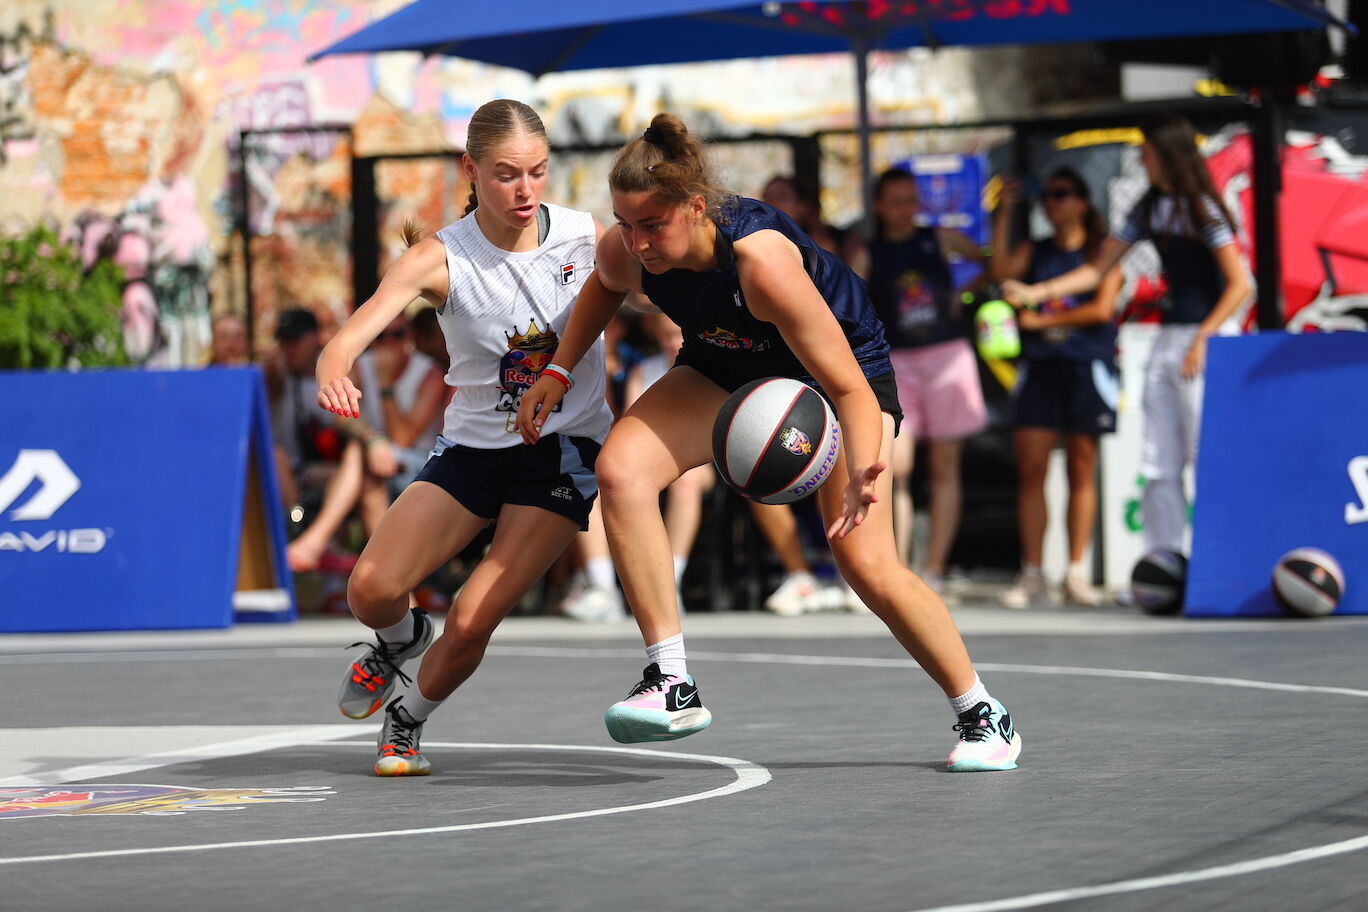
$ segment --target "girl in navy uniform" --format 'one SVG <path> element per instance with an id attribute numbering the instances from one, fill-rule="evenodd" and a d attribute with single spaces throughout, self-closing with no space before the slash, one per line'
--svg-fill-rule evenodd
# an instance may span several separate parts
<path id="1" fill-rule="evenodd" d="M 525 447 L 514 425 L 519 397 L 536 379 L 556 370 L 548 366 L 578 290 L 591 273 L 598 226 L 590 214 L 542 203 L 549 154 L 546 133 L 535 111 L 518 101 L 498 100 L 480 107 L 471 119 L 463 168 L 472 185 L 474 212 L 412 246 L 387 272 L 379 287 L 334 336 L 318 360 L 319 404 L 339 414 L 357 416 L 361 394 L 347 377 L 358 354 L 418 296 L 436 305 L 450 360 L 446 383 L 456 389 L 431 458 L 383 516 L 349 580 L 348 601 L 354 616 L 377 633 L 376 644 L 346 670 L 338 705 L 349 718 L 365 718 L 385 704 L 404 662 L 427 649 L 414 683 L 386 706 L 375 773 L 384 776 L 423 775 L 431 770 L 418 745 L 424 721 L 478 667 L 493 629 L 586 525 L 596 491 L 594 460 L 612 420 L 604 395 L 604 352 L 597 335 L 575 349 L 588 354 L 573 392 L 567 372 L 559 378 L 566 396 L 544 414 L 547 432 L 535 447 Z M 491 545 L 456 597 L 441 635 L 430 649 L 434 626 L 422 610 L 410 607 L 410 591 L 497 519 Z"/>
<path id="2" fill-rule="evenodd" d="M 1195 130 L 1183 117 L 1161 116 L 1144 128 L 1141 158 L 1152 186 L 1133 209 L 1121 230 L 1108 237 L 1094 258 L 1061 276 L 1033 283 L 1004 282 L 1004 294 L 1015 304 L 1025 306 L 1094 289 L 1134 243 L 1146 239 L 1154 240 L 1170 290 L 1162 305 L 1160 330 L 1146 368 L 1143 407 L 1145 421 L 1141 471 L 1146 480 L 1142 499 L 1144 548 L 1183 552 L 1187 505 L 1182 473 L 1195 460 L 1207 341 L 1248 297 L 1251 289 L 1235 243 L 1233 221 L 1216 191 L 1196 143 Z"/>
<path id="3" fill-rule="evenodd" d="M 739 198 L 715 186 L 701 144 L 674 115 L 657 114 L 644 134 L 621 149 L 608 179 L 617 223 L 599 242 L 596 271 L 582 292 L 553 363 L 571 371 L 627 293 L 638 290 L 682 328 L 685 342 L 673 367 L 631 406 L 610 433 L 598 463 L 605 522 L 617 572 L 642 632 L 649 663 L 639 684 L 605 716 L 610 735 L 623 742 L 675 739 L 706 728 L 712 718 L 687 667 L 680 618 L 676 608 L 669 544 L 658 503 L 659 493 L 684 472 L 710 461 L 712 423 L 730 392 L 757 377 L 793 377 L 822 388 L 842 421 L 844 453 L 817 496 L 834 556 L 843 576 L 950 698 L 961 737 L 948 762 L 952 771 L 1013 769 L 1022 743 L 1004 706 L 987 694 L 944 604 L 896 558 L 885 469 L 899 414 L 886 342 L 861 280 L 779 211 L 757 200 Z M 540 381 L 524 396 L 517 423 L 527 442 L 534 445 L 565 387 L 550 379 Z"/>
<path id="4" fill-rule="evenodd" d="M 1119 383 L 1115 366 L 1116 330 L 1113 314 L 1122 279 L 1119 268 L 1108 271 L 1097 292 L 1057 297 L 1018 314 L 1022 348 L 1014 399 L 1014 443 L 1018 472 L 1018 518 L 1022 549 L 1022 570 L 1014 586 L 1001 595 L 1004 604 L 1015 609 L 1051 599 L 1041 568 L 1047 516 L 1044 488 L 1050 456 L 1062 435 L 1066 456 L 1069 495 L 1067 521 L 1070 562 L 1061 587 L 1066 601 L 1094 607 L 1101 600 L 1082 561 L 1096 518 L 1097 496 L 1095 481 L 1097 449 L 1101 434 L 1114 431 Z M 1017 180 L 1006 179 L 994 222 L 992 271 L 995 280 L 1020 279 L 1037 282 L 1058 277 L 1095 257 L 1107 234 L 1101 215 L 1091 203 L 1088 185 L 1074 169 L 1062 166 L 1047 178 L 1039 201 L 1054 230 L 1052 237 L 1009 244 L 1010 220 L 1020 194 Z"/>
<path id="5" fill-rule="evenodd" d="M 917 439 L 926 439 L 930 485 L 930 534 L 925 555 L 919 555 L 922 576 L 939 593 L 962 513 L 961 455 L 963 441 L 987 427 L 987 414 L 974 353 L 965 335 L 960 318 L 960 290 L 955 286 L 947 256 L 952 253 L 965 262 L 982 262 L 981 249 L 959 230 L 917 224 L 921 204 L 915 176 L 904 169 L 892 168 L 879 175 L 873 192 L 878 234 L 855 264 L 869 282 L 870 297 L 887 333 L 900 403 L 905 416 L 904 431 L 895 442 L 892 454 L 895 528 L 902 539 L 899 551 L 904 563 L 910 559 L 913 510 L 911 483 Z"/>

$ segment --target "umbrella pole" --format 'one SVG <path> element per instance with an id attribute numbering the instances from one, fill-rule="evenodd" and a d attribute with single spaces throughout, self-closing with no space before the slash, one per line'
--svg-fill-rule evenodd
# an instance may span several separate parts
<path id="1" fill-rule="evenodd" d="M 857 34 L 851 39 L 855 62 L 858 106 L 857 136 L 859 144 L 860 168 L 860 197 L 862 201 L 862 216 L 860 222 L 860 233 L 866 241 L 874 237 L 872 156 L 870 137 L 870 118 L 868 94 L 868 58 L 871 46 L 870 38 L 864 34 Z"/>

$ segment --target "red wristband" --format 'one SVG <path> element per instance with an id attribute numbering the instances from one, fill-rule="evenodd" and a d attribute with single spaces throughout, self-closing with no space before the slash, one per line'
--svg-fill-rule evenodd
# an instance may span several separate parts
<path id="1" fill-rule="evenodd" d="M 569 372 L 555 364 L 547 364 L 541 371 L 541 376 L 549 376 L 555 379 L 564 385 L 568 392 L 573 386 L 573 380 Z"/>

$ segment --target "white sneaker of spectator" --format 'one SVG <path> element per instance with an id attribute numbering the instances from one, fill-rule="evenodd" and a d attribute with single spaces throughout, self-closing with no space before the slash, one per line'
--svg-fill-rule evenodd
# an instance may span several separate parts
<path id="1" fill-rule="evenodd" d="M 1082 568 L 1070 567 L 1063 580 L 1062 589 L 1064 599 L 1071 604 L 1087 607 L 1095 607 L 1101 604 L 1102 599 L 1101 594 L 1091 583 L 1086 572 Z"/>
<path id="2" fill-rule="evenodd" d="M 1022 609 L 1041 604 L 1053 604 L 1054 600 L 1040 567 L 1028 566 L 1023 568 L 1012 587 L 1001 594 L 999 600 L 1002 605 L 1009 608 Z"/>
<path id="3" fill-rule="evenodd" d="M 615 589 L 606 589 L 594 586 L 586 586 L 581 590 L 568 596 L 562 603 L 562 612 L 569 617 L 586 623 L 607 623 L 619 621 L 627 617 L 621 594 Z"/>
<path id="4" fill-rule="evenodd" d="M 821 606 L 818 582 L 811 573 L 806 571 L 795 571 L 787 575 L 782 583 L 766 600 L 764 604 L 765 609 L 778 615 L 791 617 L 820 610 Z"/>

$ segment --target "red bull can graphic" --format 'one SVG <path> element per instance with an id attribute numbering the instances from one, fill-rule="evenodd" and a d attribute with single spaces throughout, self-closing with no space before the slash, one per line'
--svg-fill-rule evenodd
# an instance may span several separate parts
<path id="1" fill-rule="evenodd" d="M 207 789 L 177 786 L 132 784 L 0 787 L 0 821 L 37 817 L 68 816 L 114 816 L 137 815 L 173 816 L 205 810 L 242 810 L 257 804 L 317 802 L 336 794 L 329 786 L 312 786 L 269 788 Z"/>

